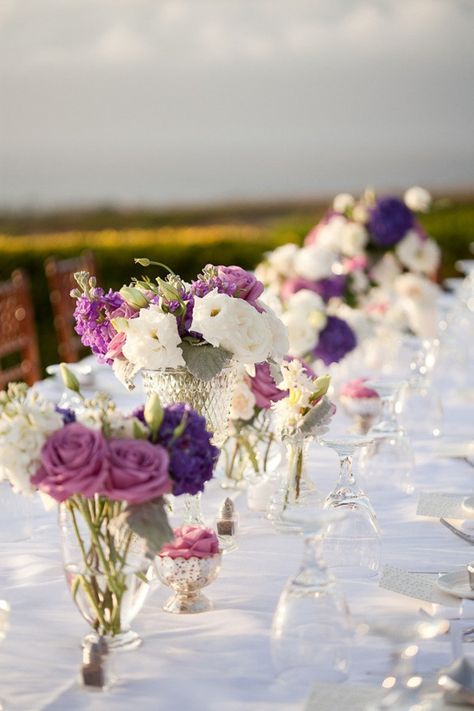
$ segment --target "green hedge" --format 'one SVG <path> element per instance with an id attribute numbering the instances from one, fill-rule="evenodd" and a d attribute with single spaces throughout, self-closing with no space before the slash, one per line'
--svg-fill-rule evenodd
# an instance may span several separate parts
<path id="1" fill-rule="evenodd" d="M 306 208 L 256 217 L 253 224 L 229 224 L 194 227 L 164 227 L 148 229 L 133 229 L 65 232 L 12 236 L 13 229 L 7 234 L 0 235 L 0 280 L 8 278 L 13 269 L 21 268 L 27 271 L 32 282 L 34 303 L 43 365 L 57 361 L 58 357 L 43 263 L 51 254 L 63 259 L 76 255 L 85 249 L 91 249 L 95 254 L 102 283 L 107 287 L 117 288 L 144 271 L 133 264 L 133 257 L 144 256 L 165 263 L 186 279 L 194 277 L 206 263 L 238 264 L 252 270 L 265 252 L 289 241 L 301 243 L 307 233 L 324 212 L 321 206 Z M 454 262 L 469 255 L 469 244 L 474 241 L 474 201 L 456 204 L 438 203 L 430 214 L 423 216 L 421 221 L 427 230 L 441 245 L 443 252 L 441 278 L 456 274 Z"/>

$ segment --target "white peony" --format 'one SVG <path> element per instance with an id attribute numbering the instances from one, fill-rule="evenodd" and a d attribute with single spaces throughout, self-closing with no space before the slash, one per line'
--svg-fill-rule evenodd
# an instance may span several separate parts
<path id="1" fill-rule="evenodd" d="M 332 268 L 337 259 L 336 253 L 324 246 L 320 246 L 319 235 L 317 244 L 300 249 L 295 259 L 294 268 L 297 275 L 304 278 L 315 281 L 333 276 Z"/>
<path id="2" fill-rule="evenodd" d="M 355 198 L 351 194 L 347 193 L 341 193 L 336 195 L 333 201 L 333 210 L 339 213 L 343 213 L 347 210 L 353 207 L 355 203 Z"/>
<path id="3" fill-rule="evenodd" d="M 230 415 L 231 419 L 249 420 L 253 417 L 256 400 L 254 395 L 246 380 L 244 379 L 239 381 L 234 389 L 231 405 Z"/>
<path id="4" fill-rule="evenodd" d="M 426 212 L 431 208 L 432 198 L 429 192 L 425 189 L 418 186 L 414 186 L 407 190 L 404 196 L 404 201 L 408 208 L 416 212 Z"/>
<path id="5" fill-rule="evenodd" d="M 386 253 L 374 266 L 371 270 L 371 276 L 374 281 L 383 286 L 388 287 L 392 284 L 397 277 L 401 274 L 402 270 L 398 261 L 394 255 L 390 253 Z"/>
<path id="6" fill-rule="evenodd" d="M 341 243 L 340 247 L 341 251 L 345 256 L 352 257 L 363 253 L 368 241 L 368 233 L 364 226 L 356 222 L 347 222 L 341 231 Z"/>
<path id="7" fill-rule="evenodd" d="M 124 357 L 136 367 L 154 370 L 169 367 L 174 368 L 186 365 L 181 350 L 178 346 L 181 342 L 175 317 L 171 314 L 164 314 L 158 305 L 152 305 L 148 308 L 141 309 L 139 317 L 129 320 L 126 331 L 126 341 L 122 349 Z"/>
<path id="8" fill-rule="evenodd" d="M 439 247 L 433 240 L 429 239 L 423 240 L 416 231 L 410 230 L 405 236 L 397 245 L 395 249 L 396 254 L 401 263 L 409 270 L 415 272 L 421 272 L 427 274 L 431 274 L 435 272 L 439 265 L 441 256 L 441 251 Z"/>

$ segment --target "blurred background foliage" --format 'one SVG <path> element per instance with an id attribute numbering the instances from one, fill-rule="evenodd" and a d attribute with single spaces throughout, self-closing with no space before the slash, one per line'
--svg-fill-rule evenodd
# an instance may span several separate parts
<path id="1" fill-rule="evenodd" d="M 143 256 L 165 263 L 186 279 L 192 279 L 206 263 L 238 264 L 252 270 L 266 252 L 289 241 L 301 244 L 306 234 L 323 215 L 328 206 L 327 202 L 301 202 L 222 206 L 211 209 L 199 208 L 179 211 L 125 210 L 106 208 L 83 211 L 0 213 L 0 280 L 7 279 L 14 269 L 21 268 L 27 272 L 32 282 L 33 297 L 43 365 L 58 361 L 58 356 L 48 292 L 44 271 L 44 259 L 53 255 L 59 258 L 76 256 L 86 249 L 92 250 L 96 259 L 99 277 L 104 287 L 116 289 L 143 271 L 133 263 L 134 257 Z M 474 241 L 474 196 L 459 196 L 455 198 L 436 200 L 433 211 L 420 217 L 425 229 L 442 246 L 443 256 L 440 278 L 456 275 L 455 260 L 469 256 L 469 244 Z"/>

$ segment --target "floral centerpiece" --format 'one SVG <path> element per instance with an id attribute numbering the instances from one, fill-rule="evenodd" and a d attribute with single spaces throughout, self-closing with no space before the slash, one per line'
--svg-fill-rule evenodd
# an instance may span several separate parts
<path id="1" fill-rule="evenodd" d="M 286 529 L 287 525 L 282 519 L 289 506 L 310 502 L 310 496 L 314 489 L 314 485 L 305 475 L 305 460 L 308 447 L 312 439 L 325 433 L 336 409 L 333 403 L 328 399 L 327 394 L 330 383 L 330 376 L 313 377 L 309 375 L 303 363 L 295 359 L 282 365 L 283 379 L 279 386 L 287 395 L 272 406 L 275 417 L 276 431 L 285 443 L 287 448 L 287 471 L 283 486 L 272 498 L 268 515 L 278 527 Z"/>
<path id="2" fill-rule="evenodd" d="M 151 560 L 164 544 L 174 538 L 166 514 L 166 494 L 197 493 L 211 476 L 219 451 L 211 443 L 205 420 L 184 403 L 162 408 L 158 397 L 151 397 L 145 406 L 132 415 L 122 415 L 107 396 L 85 401 L 77 412 L 59 409 L 25 385 L 14 384 L 0 395 L 0 446 L 3 455 L 2 473 L 18 491 L 29 492 L 37 489 L 59 504 L 66 578 L 77 606 L 96 633 L 105 636 L 110 647 L 134 647 L 140 639 L 128 626 L 143 602 L 149 586 Z"/>
<path id="3" fill-rule="evenodd" d="M 268 288 L 285 304 L 293 294 L 306 290 L 314 292 L 328 305 L 329 312 L 338 317 L 337 303 L 342 301 L 353 307 L 361 308 L 377 321 L 380 315 L 394 327 L 412 331 L 423 336 L 433 329 L 433 301 L 437 290 L 432 282 L 440 262 L 440 248 L 425 232 L 417 219 L 416 213 L 429 211 L 432 197 L 424 189 L 416 187 L 407 191 L 402 199 L 396 196 L 377 196 L 369 189 L 357 201 L 351 194 L 338 194 L 326 216 L 311 230 L 301 248 L 293 244 L 284 245 L 268 255 L 255 272 Z"/>

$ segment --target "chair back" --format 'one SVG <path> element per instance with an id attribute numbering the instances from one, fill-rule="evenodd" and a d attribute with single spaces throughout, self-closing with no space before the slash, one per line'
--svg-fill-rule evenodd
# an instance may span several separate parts
<path id="1" fill-rule="evenodd" d="M 50 256 L 45 262 L 45 271 L 48 283 L 54 319 L 54 325 L 57 337 L 60 360 L 68 363 L 77 362 L 81 355 L 82 348 L 79 336 L 74 331 L 74 319 L 75 301 L 70 295 L 71 290 L 77 287 L 74 277 L 74 273 L 80 271 L 87 271 L 92 275 L 96 274 L 95 261 L 92 252 L 88 251 L 75 258 L 60 260 Z"/>
<path id="2" fill-rule="evenodd" d="M 12 273 L 11 279 L 0 283 L 0 389 L 4 389 L 9 382 L 16 380 L 22 380 L 31 385 L 41 378 L 41 369 L 39 352 L 29 280 L 25 273 L 21 270 L 17 270 Z"/>

